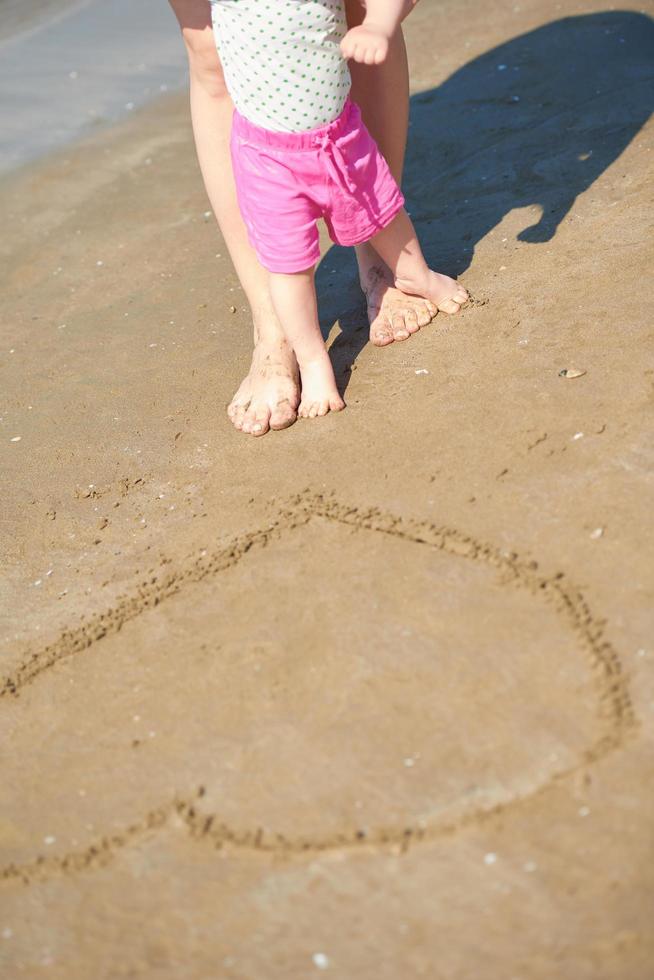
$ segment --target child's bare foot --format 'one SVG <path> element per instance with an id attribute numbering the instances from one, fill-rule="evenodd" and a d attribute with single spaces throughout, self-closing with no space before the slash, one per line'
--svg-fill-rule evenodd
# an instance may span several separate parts
<path id="1" fill-rule="evenodd" d="M 293 353 L 284 339 L 273 343 L 258 342 L 254 350 L 250 370 L 234 396 L 227 410 L 230 419 L 237 429 L 254 436 L 262 436 L 271 429 L 283 429 L 293 424 L 297 417 L 297 408 L 300 401 L 297 363 Z"/>
<path id="2" fill-rule="evenodd" d="M 345 404 L 337 389 L 329 356 L 325 350 L 324 355 L 312 361 L 305 362 L 301 367 L 302 397 L 298 411 L 298 415 L 303 418 L 313 418 L 326 415 L 330 411 L 339 411 L 344 408 Z"/>
<path id="3" fill-rule="evenodd" d="M 456 280 L 442 274 L 430 270 L 425 290 L 420 292 L 435 305 L 438 311 L 448 314 L 456 314 L 469 298 L 467 290 Z"/>
<path id="4" fill-rule="evenodd" d="M 369 242 L 388 268 L 393 271 L 395 287 L 408 296 L 418 297 L 430 305 L 434 313 L 438 311 L 450 314 L 457 313 L 469 297 L 464 287 L 454 279 L 442 274 L 434 272 L 428 268 L 412 223 L 405 209 L 401 209 L 388 226 L 374 236 Z M 410 333 L 416 330 L 411 330 L 405 314 L 405 328 Z M 395 339 L 407 339 L 401 332 Z"/>
<path id="5" fill-rule="evenodd" d="M 318 318 L 314 276 L 315 270 L 313 266 L 303 271 L 289 274 L 271 272 L 269 281 L 272 300 L 279 322 L 283 324 L 285 334 L 295 353 L 300 371 L 302 396 L 298 411 L 299 417 L 310 418 L 326 415 L 330 411 L 340 411 L 345 405 L 338 391 L 331 362 L 323 341 Z"/>
<path id="6" fill-rule="evenodd" d="M 438 312 L 437 307 L 430 300 L 420 296 L 406 294 L 394 286 L 392 275 L 386 266 L 378 261 L 368 265 L 360 264 L 360 275 L 361 287 L 366 298 L 371 342 L 376 346 L 382 347 L 397 341 L 406 340 L 414 333 L 431 322 Z"/>

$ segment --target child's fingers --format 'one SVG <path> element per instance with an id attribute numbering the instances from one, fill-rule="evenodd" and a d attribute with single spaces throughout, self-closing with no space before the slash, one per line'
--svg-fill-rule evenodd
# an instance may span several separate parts
<path id="1" fill-rule="evenodd" d="M 382 62 L 387 58 L 389 48 L 389 44 L 387 40 L 385 40 L 378 46 L 377 53 L 377 64 Z"/>
<path id="2" fill-rule="evenodd" d="M 358 63 L 365 64 L 370 66 L 380 64 L 386 59 L 388 48 L 388 43 L 381 40 L 362 39 L 354 29 L 347 33 L 341 42 L 341 52 L 346 59 L 351 59 Z"/>
<path id="3" fill-rule="evenodd" d="M 345 58 L 349 58 L 353 56 L 353 52 L 355 45 L 351 37 L 351 32 L 348 32 L 344 37 L 341 42 L 341 52 Z"/>

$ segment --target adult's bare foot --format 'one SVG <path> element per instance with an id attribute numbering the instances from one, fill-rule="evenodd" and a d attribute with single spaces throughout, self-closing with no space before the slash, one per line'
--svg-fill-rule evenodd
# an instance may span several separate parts
<path id="1" fill-rule="evenodd" d="M 285 340 L 280 338 L 272 342 L 259 339 L 254 348 L 250 370 L 234 396 L 227 410 L 229 416 L 236 429 L 255 436 L 263 435 L 271 429 L 277 430 L 286 428 L 295 422 L 300 399 L 298 367 L 295 356 Z"/>
<path id="2" fill-rule="evenodd" d="M 392 274 L 385 264 L 378 260 L 370 264 L 360 264 L 360 277 L 361 287 L 366 298 L 371 342 L 379 347 L 407 339 L 421 328 L 431 322 L 438 312 L 437 306 L 424 297 L 408 295 L 394 286 Z"/>

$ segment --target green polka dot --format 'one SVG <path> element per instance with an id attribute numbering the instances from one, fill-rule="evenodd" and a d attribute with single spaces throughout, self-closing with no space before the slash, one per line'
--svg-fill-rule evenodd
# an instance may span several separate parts
<path id="1" fill-rule="evenodd" d="M 254 123 L 268 129 L 295 132 L 310 130 L 331 122 L 340 112 L 350 87 L 349 71 L 338 47 L 346 29 L 343 0 L 211 0 L 213 21 L 227 85 L 237 109 Z"/>

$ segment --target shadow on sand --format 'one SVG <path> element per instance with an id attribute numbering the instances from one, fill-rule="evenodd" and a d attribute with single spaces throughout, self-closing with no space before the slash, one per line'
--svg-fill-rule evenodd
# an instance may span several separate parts
<path id="1" fill-rule="evenodd" d="M 429 263 L 439 270 L 458 277 L 470 266 L 476 245 L 513 210 L 533 206 L 535 218 L 516 236 L 520 241 L 538 244 L 549 242 L 576 200 L 621 154 L 648 119 L 654 104 L 654 22 L 647 16 L 624 10 L 564 18 L 515 38 L 470 61 L 438 87 L 411 98 L 411 119 L 404 185 L 407 202 Z M 325 336 L 338 318 L 343 331 L 329 349 L 340 387 L 346 390 L 350 367 L 368 340 L 365 312 L 357 286 L 352 251 L 333 246 L 322 261 L 316 276 L 323 332 Z"/>

